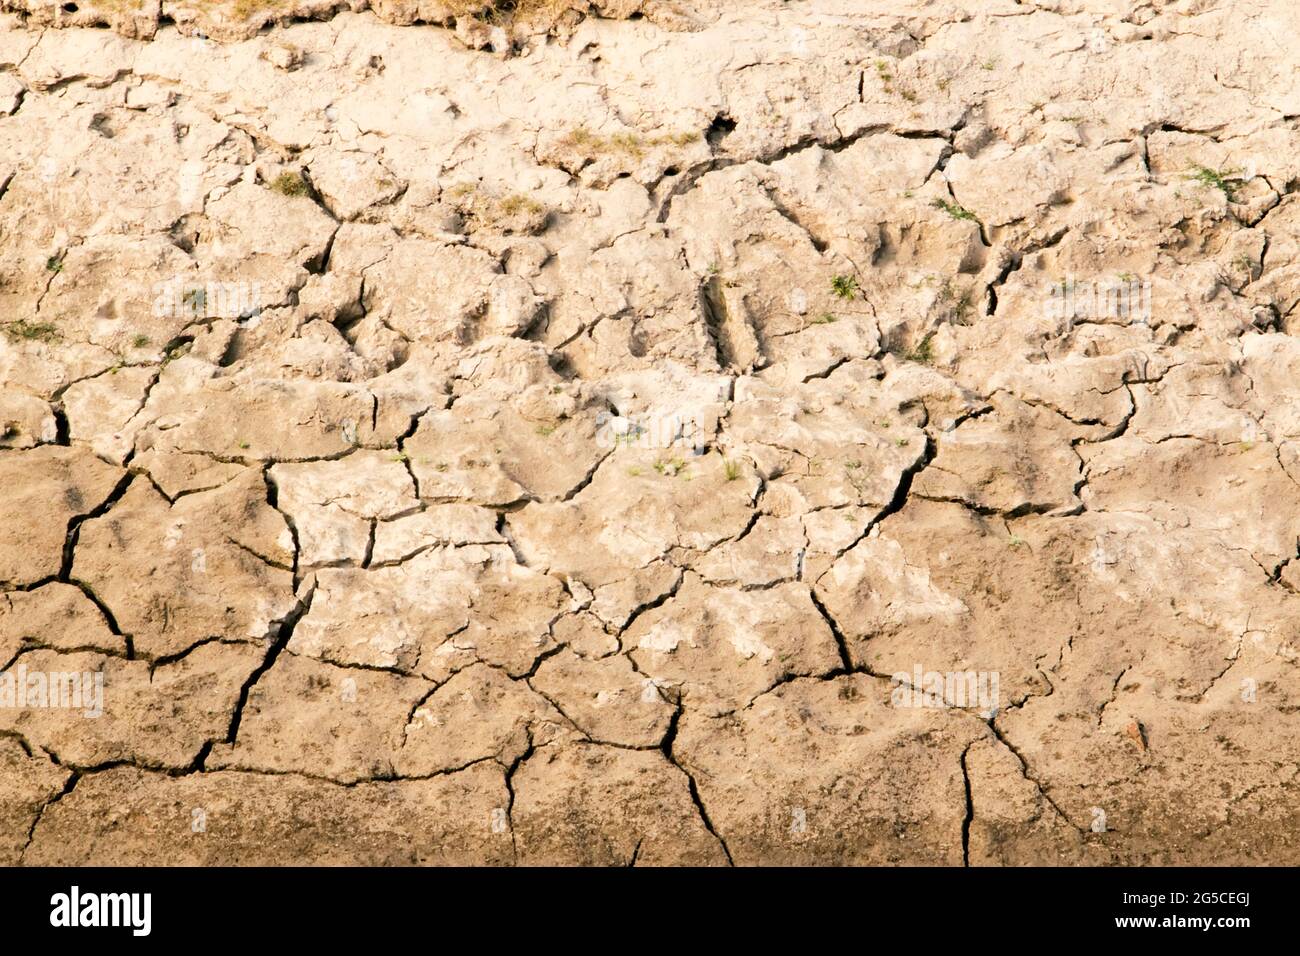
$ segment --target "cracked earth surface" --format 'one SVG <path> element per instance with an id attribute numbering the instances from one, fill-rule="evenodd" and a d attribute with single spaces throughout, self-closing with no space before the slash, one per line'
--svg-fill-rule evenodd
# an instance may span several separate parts
<path id="1" fill-rule="evenodd" d="M 0 584 L 0 668 L 103 675 L 103 716 L 19 700 L 0 707 L 0 860 L 7 864 L 211 864 L 1298 863 L 1300 577 L 1300 314 L 1300 12 L 1290 0 L 740 0 L 576 2 L 549 28 L 464 15 L 464 2 L 7 3 L 0 20 Z M 998 674 L 997 706 L 899 706 L 916 670 Z M 1113 280 L 1142 288 L 1150 310 L 1051 309 L 1061 292 Z"/>

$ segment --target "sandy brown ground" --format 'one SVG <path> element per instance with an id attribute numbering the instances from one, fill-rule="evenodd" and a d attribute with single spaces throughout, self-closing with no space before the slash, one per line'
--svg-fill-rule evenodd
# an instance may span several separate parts
<path id="1" fill-rule="evenodd" d="M 1300 863 L 1299 688 L 1300 391 L 1300 11 L 1292 0 L 727 0 L 560 2 L 549 14 L 465 16 L 465 2 L 7 3 L 0 26 L 0 669 L 0 863 L 826 863 Z M 33 688 L 77 674 L 86 697 L 51 701 Z"/>

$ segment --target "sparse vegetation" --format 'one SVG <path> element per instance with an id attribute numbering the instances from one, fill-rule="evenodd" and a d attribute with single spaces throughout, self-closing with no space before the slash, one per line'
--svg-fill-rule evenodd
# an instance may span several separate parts
<path id="1" fill-rule="evenodd" d="M 149 347 L 151 344 L 151 340 L 149 336 L 142 334 L 136 334 L 132 340 L 132 346 L 137 349 L 143 349 Z"/>
<path id="2" fill-rule="evenodd" d="M 889 63 L 884 60 L 876 60 L 875 67 L 877 74 L 884 92 L 892 94 L 896 92 L 901 98 L 910 103 L 917 103 L 919 98 L 914 90 L 901 86 L 896 90 L 894 85 L 895 77 L 891 71 Z M 940 87 L 946 89 L 946 84 Z"/>
<path id="3" fill-rule="evenodd" d="M 498 197 L 474 182 L 462 182 L 447 188 L 443 194 L 458 210 L 462 215 L 484 226 L 496 228 L 504 232 L 534 234 L 544 230 L 549 214 L 547 207 L 532 197 L 522 193 L 512 193 Z"/>
<path id="4" fill-rule="evenodd" d="M 893 77 L 889 70 L 887 62 L 883 60 L 876 60 L 875 67 L 883 88 L 888 94 L 893 92 L 891 84 Z"/>
<path id="5" fill-rule="evenodd" d="M 296 197 L 308 195 L 308 184 L 299 172 L 285 171 L 279 174 L 268 184 L 271 190 L 287 197 Z"/>
<path id="6" fill-rule="evenodd" d="M 1212 169 L 1205 166 L 1196 166 L 1189 178 L 1204 186 L 1219 189 L 1229 201 L 1235 201 L 1236 190 L 1246 182 L 1233 171 Z"/>
<path id="7" fill-rule="evenodd" d="M 837 321 L 837 317 L 830 313 L 823 313 L 821 316 L 813 320 L 811 324 L 817 325 L 830 324 Z"/>
<path id="8" fill-rule="evenodd" d="M 639 159 L 652 149 L 664 147 L 684 147 L 700 140 L 700 134 L 694 131 L 666 134 L 648 135 L 633 131 L 625 131 L 607 135 L 597 134 L 583 125 L 573 129 L 558 142 L 561 147 L 588 156 L 607 154 L 620 154 Z"/>
<path id="9" fill-rule="evenodd" d="M 934 332 L 926 334 L 916 346 L 906 353 L 905 357 L 908 361 L 917 362 L 923 364 L 930 364 L 934 359 L 932 343 Z"/>
<path id="10" fill-rule="evenodd" d="M 245 20 L 260 12 L 269 13 L 279 10 L 283 5 L 283 0 L 235 0 L 231 12 L 240 19 Z"/>
<path id="11" fill-rule="evenodd" d="M 940 286 L 938 296 L 940 302 L 951 308 L 953 317 L 958 324 L 966 325 L 972 306 L 971 293 L 969 289 L 959 289 L 951 278 L 944 278 Z"/>
<path id="12" fill-rule="evenodd" d="M 553 21 L 571 7 L 570 0 L 496 0 L 486 3 L 475 0 L 443 0 L 443 5 L 455 17 L 474 17 L 495 25 L 507 25 L 516 19 Z"/>
<path id="13" fill-rule="evenodd" d="M 13 340 L 52 342 L 58 340 L 59 336 L 56 328 L 53 324 L 46 322 L 30 322 L 21 319 L 7 324 L 3 327 L 6 337 Z"/>
<path id="14" fill-rule="evenodd" d="M 837 297 L 844 300 L 851 300 L 857 297 L 860 290 L 856 277 L 845 275 L 836 275 L 831 281 L 831 291 Z"/>
<path id="15" fill-rule="evenodd" d="M 634 423 L 629 423 L 625 431 L 615 435 L 614 442 L 616 447 L 622 445 L 629 447 L 635 444 L 646 431 L 644 427 Z"/>
<path id="16" fill-rule="evenodd" d="M 684 460 L 679 457 L 674 457 L 670 459 L 660 459 L 654 463 L 654 470 L 659 474 L 668 477 L 674 477 L 682 475 L 687 466 Z"/>
<path id="17" fill-rule="evenodd" d="M 192 340 L 184 340 L 170 347 L 165 351 L 162 364 L 165 367 L 173 361 L 187 354 L 192 346 Z"/>
<path id="18" fill-rule="evenodd" d="M 931 204 L 933 208 L 940 209 L 954 219 L 967 221 L 978 222 L 976 215 L 970 210 L 955 202 L 942 199 L 935 199 Z"/>
<path id="19" fill-rule="evenodd" d="M 203 313 L 206 307 L 206 289 L 201 287 L 195 287 L 185 291 L 182 296 L 182 302 L 186 309 L 198 315 Z"/>
<path id="20" fill-rule="evenodd" d="M 61 258 L 57 256 L 51 256 L 47 259 L 46 266 L 47 271 L 57 274 L 63 271 L 63 262 Z"/>
<path id="21" fill-rule="evenodd" d="M 503 215 L 508 216 L 522 215 L 527 216 L 539 215 L 545 212 L 545 207 L 540 203 L 530 197 L 520 194 L 511 194 L 501 199 L 497 207 Z"/>
<path id="22" fill-rule="evenodd" d="M 723 465 L 725 478 L 728 482 L 736 480 L 741 476 L 741 469 L 739 463 L 733 460 L 724 460 Z"/>

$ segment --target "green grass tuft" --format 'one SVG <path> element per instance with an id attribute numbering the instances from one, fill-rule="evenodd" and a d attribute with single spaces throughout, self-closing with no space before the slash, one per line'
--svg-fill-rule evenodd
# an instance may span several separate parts
<path id="1" fill-rule="evenodd" d="M 857 297 L 859 290 L 857 279 L 853 276 L 837 275 L 832 279 L 831 286 L 832 295 L 844 300 L 851 300 Z"/>
<path id="2" fill-rule="evenodd" d="M 11 340 L 53 342 L 59 339 L 58 331 L 53 324 L 46 322 L 29 322 L 21 319 L 7 324 L 3 327 L 4 334 Z"/>
<path id="3" fill-rule="evenodd" d="M 299 173 L 288 171 L 281 173 L 269 183 L 269 188 L 273 191 L 288 197 L 296 197 L 308 195 L 308 186 L 306 181 Z"/>
<path id="4" fill-rule="evenodd" d="M 932 207 L 939 209 L 945 212 L 954 219 L 978 222 L 976 215 L 970 210 L 956 203 L 941 199 L 936 199 L 931 203 Z"/>
<path id="5" fill-rule="evenodd" d="M 933 333 L 927 333 L 922 339 L 905 357 L 907 360 L 924 364 L 930 364 L 934 358 L 932 343 Z"/>
<path id="6" fill-rule="evenodd" d="M 1235 175 L 1235 171 L 1221 170 L 1215 170 L 1205 166 L 1196 166 L 1190 178 L 1204 186 L 1219 189 L 1229 201 L 1235 201 L 1236 190 L 1246 181 Z"/>

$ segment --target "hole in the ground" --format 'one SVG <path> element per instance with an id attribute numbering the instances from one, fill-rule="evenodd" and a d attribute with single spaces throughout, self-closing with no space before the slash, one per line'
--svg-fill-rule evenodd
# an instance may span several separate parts
<path id="1" fill-rule="evenodd" d="M 90 125 L 90 129 L 102 136 L 110 139 L 114 137 L 116 131 L 113 127 L 109 116 L 102 113 L 98 113 L 93 116 Z"/>
<path id="2" fill-rule="evenodd" d="M 735 130 L 737 124 L 733 119 L 725 114 L 717 114 L 706 133 L 706 139 L 710 146 L 716 149 L 728 135 Z"/>

